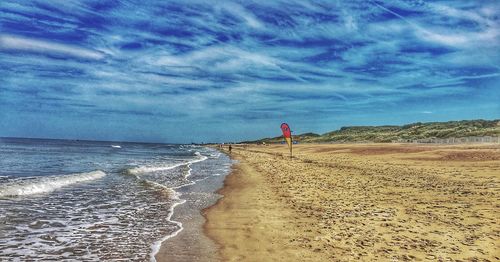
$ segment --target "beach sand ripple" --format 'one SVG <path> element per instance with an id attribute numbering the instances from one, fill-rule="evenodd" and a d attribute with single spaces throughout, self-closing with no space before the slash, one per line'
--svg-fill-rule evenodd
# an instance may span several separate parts
<path id="1" fill-rule="evenodd" d="M 268 261 L 301 261 L 395 260 L 399 261 L 418 260 L 453 260 L 498 261 L 500 256 L 498 251 L 500 235 L 499 213 L 500 201 L 500 149 L 499 145 L 473 146 L 430 146 L 381 144 L 375 145 L 300 145 L 295 148 L 295 156 L 290 160 L 285 146 L 253 146 L 233 148 L 233 156 L 241 161 L 234 174 L 226 178 L 226 187 L 220 192 L 226 196 L 207 212 L 207 234 L 222 246 L 221 253 L 227 260 Z"/>

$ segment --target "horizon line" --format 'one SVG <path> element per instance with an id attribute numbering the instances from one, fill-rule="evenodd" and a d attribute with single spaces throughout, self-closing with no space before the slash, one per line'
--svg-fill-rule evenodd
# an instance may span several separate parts
<path id="1" fill-rule="evenodd" d="M 0 136 L 0 139 L 22 139 L 55 140 L 73 141 L 96 142 L 123 143 L 151 144 L 177 145 L 203 145 L 210 144 L 233 143 L 237 143 L 253 141 L 255 140 L 241 140 L 237 142 L 232 141 L 216 142 L 201 142 L 197 143 L 193 142 L 185 143 L 161 142 L 132 141 L 105 140 L 81 138 L 64 138 L 42 137 L 28 137 L 6 136 Z M 481 121 L 479 120 L 488 121 L 499 121 L 500 123 L 500 118 L 491 119 L 491 120 L 481 118 L 479 119 L 468 119 L 456 120 L 442 121 L 414 122 L 405 124 L 397 125 L 361 125 L 343 126 L 337 129 L 329 131 L 324 134 L 340 130 L 347 127 L 373 127 L 396 126 L 402 126 L 414 124 L 419 123 L 446 123 L 450 122 L 473 121 Z M 323 135 L 312 131 L 308 131 L 297 135 L 301 135 L 309 133 Z M 257 138 L 256 140 L 268 138 L 267 136 L 263 138 Z"/>

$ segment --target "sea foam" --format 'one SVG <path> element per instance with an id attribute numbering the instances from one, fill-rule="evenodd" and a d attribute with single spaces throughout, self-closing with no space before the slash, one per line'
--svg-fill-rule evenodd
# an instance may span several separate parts
<path id="1" fill-rule="evenodd" d="M 128 170 L 129 173 L 135 175 L 146 173 L 147 173 L 170 170 L 183 165 L 186 165 L 186 163 L 180 163 L 171 165 L 163 166 L 143 166 L 132 168 Z"/>
<path id="2" fill-rule="evenodd" d="M 197 158 L 183 162 L 169 165 L 153 166 L 141 166 L 132 168 L 127 170 L 128 173 L 134 175 L 163 171 L 169 170 L 182 166 L 184 166 L 203 161 L 204 161 L 209 158 L 203 155 L 202 156 L 200 152 L 196 152 L 194 153 L 197 157 Z"/>
<path id="3" fill-rule="evenodd" d="M 173 192 L 172 198 L 178 201 L 170 207 L 169 214 L 166 219 L 171 222 L 177 225 L 178 229 L 172 233 L 165 236 L 159 240 L 153 243 L 151 249 L 150 258 L 150 262 L 156 262 L 156 255 L 159 251 L 163 242 L 173 237 L 174 237 L 184 229 L 183 224 L 178 221 L 172 220 L 173 213 L 176 206 L 184 204 L 186 200 L 180 198 L 181 194 L 173 189 L 178 189 L 186 186 L 195 184 L 195 181 L 191 181 L 187 184 L 167 189 Z M 190 176 L 192 171 L 191 164 L 204 161 L 209 158 L 205 156 L 200 153 L 197 150 L 194 154 L 199 158 L 188 161 L 187 163 L 184 163 L 188 166 L 188 170 L 184 178 L 186 179 Z M 158 185 L 163 187 L 163 185 Z"/>
<path id="4" fill-rule="evenodd" d="M 53 176 L 38 178 L 28 180 L 20 180 L 11 182 L 0 187 L 0 197 L 13 196 L 21 196 L 45 193 L 53 191 L 63 187 L 78 183 L 90 181 L 102 178 L 107 174 L 102 171 L 98 170 L 91 172 L 57 176 Z"/>

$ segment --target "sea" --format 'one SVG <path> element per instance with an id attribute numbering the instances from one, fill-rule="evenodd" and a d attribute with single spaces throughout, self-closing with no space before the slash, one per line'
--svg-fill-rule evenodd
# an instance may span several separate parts
<path id="1" fill-rule="evenodd" d="M 174 220 L 176 209 L 190 201 L 187 220 L 195 215 L 201 216 L 200 209 L 210 206 L 220 197 L 215 192 L 231 169 L 232 161 L 228 156 L 212 148 L 195 145 L 180 145 L 145 143 L 110 142 L 11 138 L 0 138 L 0 261 L 155 261 L 155 256 L 166 241 L 174 241 L 176 235 L 184 229 L 182 221 Z M 192 192 L 191 188 L 196 188 L 197 192 Z"/>

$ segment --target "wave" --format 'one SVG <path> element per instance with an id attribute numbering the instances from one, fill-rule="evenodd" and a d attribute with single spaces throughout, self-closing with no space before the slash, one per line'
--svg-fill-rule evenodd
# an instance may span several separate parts
<path id="1" fill-rule="evenodd" d="M 172 220 L 173 213 L 176 206 L 184 204 L 187 200 L 179 198 L 182 194 L 176 191 L 175 190 L 186 186 L 196 184 L 195 180 L 188 183 L 177 187 L 169 188 L 163 185 L 153 182 L 153 186 L 163 187 L 173 193 L 172 197 L 177 201 L 170 207 L 169 214 L 166 219 L 171 222 L 177 225 L 178 229 L 172 233 L 165 236 L 159 240 L 153 243 L 150 255 L 150 262 L 157 262 L 156 255 L 159 251 L 163 242 L 173 237 L 177 236 L 184 228 L 182 223 L 178 221 Z M 203 155 L 199 152 L 193 153 L 199 158 L 197 159 L 191 160 L 184 164 L 189 168 L 184 177 L 187 180 L 190 175 L 191 177 L 192 172 L 191 164 L 204 161 L 209 158 Z M 151 183 L 151 180 L 146 182 Z"/>
<path id="2" fill-rule="evenodd" d="M 179 193 L 177 193 L 174 189 L 167 186 L 150 180 L 138 178 L 141 184 L 142 183 L 145 186 L 159 190 L 158 191 L 158 192 L 167 197 L 174 200 L 178 200 Z"/>
<path id="3" fill-rule="evenodd" d="M 195 159 L 188 162 L 190 164 L 198 162 L 201 162 L 207 160 L 208 158 L 207 156 L 201 155 L 201 153 L 197 151 L 194 154 L 200 158 L 196 159 Z"/>
<path id="4" fill-rule="evenodd" d="M 184 163 L 179 163 L 168 166 L 141 166 L 133 168 L 128 169 L 127 171 L 129 174 L 136 175 L 144 173 L 148 173 L 162 171 L 173 169 L 183 165 L 184 165 L 188 164 L 186 163 L 182 162 Z"/>
<path id="5" fill-rule="evenodd" d="M 211 154 L 210 155 L 211 157 L 217 159 L 223 154 L 221 153 L 217 152 L 219 153 Z"/>
<path id="6" fill-rule="evenodd" d="M 173 223 L 177 226 L 177 230 L 170 234 L 165 236 L 159 240 L 155 241 L 152 245 L 151 247 L 150 258 L 150 262 L 157 262 L 156 257 L 156 255 L 159 251 L 163 242 L 169 239 L 178 235 L 184 228 L 182 223 L 171 219 L 174 213 L 174 210 L 176 206 L 184 204 L 187 201 L 179 198 L 180 194 L 176 192 L 175 197 L 174 195 L 176 201 L 169 209 L 169 213 L 167 217 L 166 216 L 166 220 Z"/>
<path id="7" fill-rule="evenodd" d="M 34 194 L 47 193 L 69 185 L 90 181 L 102 178 L 107 174 L 102 171 L 98 170 L 92 172 L 67 175 L 45 177 L 41 178 L 37 178 L 29 181 L 23 180 L 13 182 L 1 187 L 0 188 L 0 197 L 33 195 Z"/>
<path id="8" fill-rule="evenodd" d="M 209 158 L 203 155 L 202 156 L 200 152 L 195 152 L 194 154 L 199 158 L 195 159 L 184 162 L 168 165 L 156 166 L 141 166 L 129 169 L 125 172 L 132 175 L 135 175 L 147 173 L 170 170 L 181 166 L 189 165 L 195 163 L 204 161 L 208 159 Z"/>

